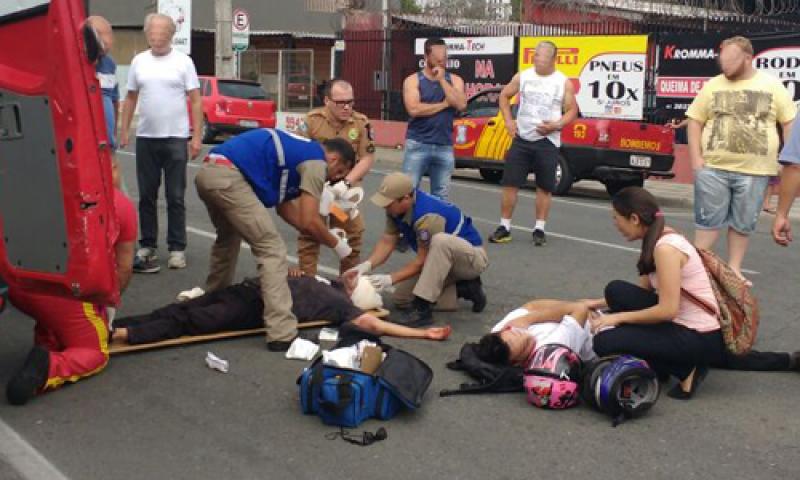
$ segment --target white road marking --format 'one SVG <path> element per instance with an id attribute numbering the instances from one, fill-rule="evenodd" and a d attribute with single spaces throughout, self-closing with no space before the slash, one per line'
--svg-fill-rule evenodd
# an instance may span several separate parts
<path id="1" fill-rule="evenodd" d="M 6 423 L 0 419 L 0 458 L 9 465 L 23 478 L 27 480 L 69 480 L 66 476 Z"/>

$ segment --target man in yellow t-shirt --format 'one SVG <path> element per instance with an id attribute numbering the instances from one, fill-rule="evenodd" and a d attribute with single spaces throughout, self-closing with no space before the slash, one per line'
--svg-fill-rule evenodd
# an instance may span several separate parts
<path id="1" fill-rule="evenodd" d="M 777 156 L 779 147 L 778 126 L 782 128 L 784 138 L 788 137 L 796 110 L 789 93 L 779 80 L 765 73 L 757 71 L 752 65 L 753 47 L 748 39 L 737 35 L 722 42 L 719 59 L 722 74 L 713 78 L 704 86 L 687 111 L 690 157 L 694 173 L 695 243 L 697 247 L 712 249 L 723 226 L 728 226 L 728 263 L 741 276 L 742 263 L 749 241 L 749 236 L 755 229 L 769 178 L 778 172 Z"/>

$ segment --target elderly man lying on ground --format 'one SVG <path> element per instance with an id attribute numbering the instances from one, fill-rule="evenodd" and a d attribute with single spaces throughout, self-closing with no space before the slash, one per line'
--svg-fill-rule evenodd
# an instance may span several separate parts
<path id="1" fill-rule="evenodd" d="M 248 279 L 243 282 L 220 290 L 208 293 L 188 301 L 169 305 L 148 314 L 117 319 L 114 323 L 112 340 L 134 344 L 150 343 L 187 335 L 198 335 L 263 327 L 263 303 L 258 279 Z M 371 285 L 365 278 L 360 280 L 357 272 L 352 272 L 332 281 L 302 275 L 299 271 L 290 271 L 288 282 L 293 302 L 292 311 L 300 322 L 327 320 L 335 326 L 358 329 L 370 334 L 434 340 L 446 340 L 452 330 L 449 326 L 433 328 L 411 328 L 384 321 L 356 306 L 366 304 L 358 299 L 363 294 L 362 289 L 370 289 Z"/>

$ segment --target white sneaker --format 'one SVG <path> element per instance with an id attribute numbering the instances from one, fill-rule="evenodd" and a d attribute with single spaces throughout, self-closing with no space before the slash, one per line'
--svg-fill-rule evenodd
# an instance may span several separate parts
<path id="1" fill-rule="evenodd" d="M 171 269 L 181 269 L 186 268 L 187 264 L 185 255 L 184 251 L 170 251 L 168 262 L 168 267 Z"/>

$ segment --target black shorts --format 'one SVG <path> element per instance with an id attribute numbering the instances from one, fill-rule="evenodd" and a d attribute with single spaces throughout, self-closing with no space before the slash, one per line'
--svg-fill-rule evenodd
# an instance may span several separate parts
<path id="1" fill-rule="evenodd" d="M 556 185 L 556 171 L 560 153 L 558 148 L 547 138 L 531 142 L 515 136 L 505 158 L 505 163 L 501 185 L 519 188 L 524 185 L 530 172 L 534 172 L 536 188 L 549 192 L 554 192 Z"/>

